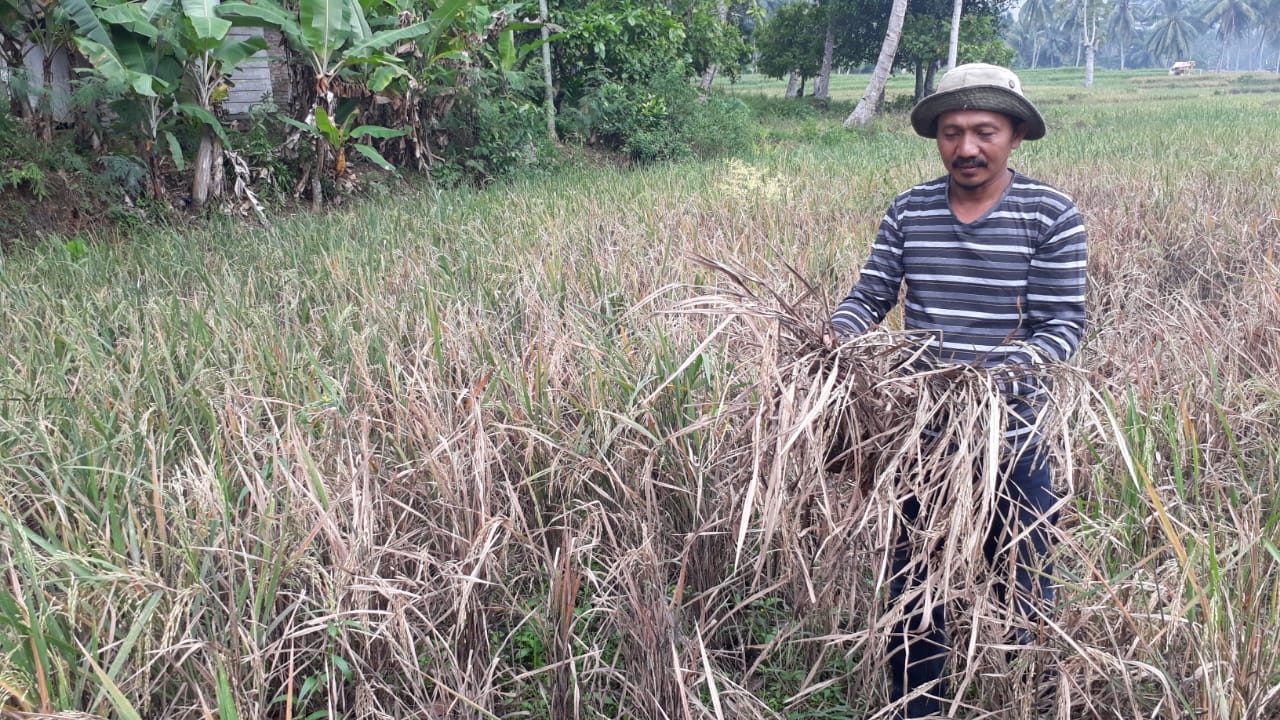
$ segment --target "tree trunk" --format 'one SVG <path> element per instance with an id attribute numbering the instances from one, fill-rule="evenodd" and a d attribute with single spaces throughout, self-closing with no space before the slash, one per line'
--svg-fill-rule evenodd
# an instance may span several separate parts
<path id="1" fill-rule="evenodd" d="M 1031 65 L 1031 69 L 1035 69 L 1037 68 L 1039 52 L 1040 51 L 1038 34 L 1033 40 L 1033 53 Z"/>
<path id="2" fill-rule="evenodd" d="M 948 72 L 956 66 L 958 58 L 958 51 L 959 31 L 963 7 L 963 0 L 954 0 L 953 7 L 952 21 L 950 31 L 947 67 Z"/>
<path id="3" fill-rule="evenodd" d="M 701 89 L 705 92 L 709 92 L 711 88 L 718 71 L 718 64 L 712 62 L 707 68 L 703 75 L 701 83 Z M 718 14 L 721 24 L 727 23 L 728 14 L 728 4 L 727 0 L 721 0 L 718 4 Z M 545 8 L 545 0 L 539 0 L 544 3 Z"/>
<path id="4" fill-rule="evenodd" d="M 1094 81 L 1095 52 L 1094 43 L 1089 42 L 1084 46 L 1085 62 L 1085 74 L 1084 87 L 1089 88 L 1093 87 Z"/>
<path id="5" fill-rule="evenodd" d="M 788 82 L 784 97 L 787 99 L 797 98 L 797 89 L 800 88 L 800 79 L 798 71 L 793 70 L 789 75 Z"/>
<path id="6" fill-rule="evenodd" d="M 155 150 L 155 144 L 153 140 L 147 142 L 144 161 L 147 165 L 151 199 L 158 201 L 166 197 L 160 165 L 160 156 Z"/>
<path id="7" fill-rule="evenodd" d="M 1120 69 L 1122 72 L 1126 69 L 1125 54 L 1125 43 L 1122 41 L 1119 45 L 1120 65 Z"/>
<path id="8" fill-rule="evenodd" d="M 894 0 L 886 33 L 875 68 L 866 90 L 854 110 L 844 122 L 845 127 L 863 126 L 867 124 L 876 112 L 894 62 L 908 3 L 908 0 Z"/>
<path id="9" fill-rule="evenodd" d="M 718 71 L 718 65 L 713 63 L 707 67 L 703 74 L 702 78 L 700 82 L 700 87 L 703 92 L 709 92 L 713 84 Z"/>
<path id="10" fill-rule="evenodd" d="M 549 20 L 549 14 L 546 0 L 539 0 L 540 19 L 543 24 L 541 29 L 544 91 L 544 110 L 546 118 L 548 137 L 552 142 L 556 142 L 558 138 L 556 123 L 556 114 L 554 102 L 555 92 L 553 83 L 551 49 L 549 41 L 550 31 L 546 24 Z"/>
<path id="11" fill-rule="evenodd" d="M 213 199 L 221 199 L 224 195 L 226 191 L 224 165 L 224 150 L 221 139 L 215 136 L 213 141 L 212 176 L 210 188 L 210 197 Z"/>
<path id="12" fill-rule="evenodd" d="M 924 93 L 925 91 L 925 96 L 931 95 L 935 92 L 936 88 L 935 82 L 936 78 L 936 73 L 938 66 L 936 62 L 931 62 L 928 66 L 926 71 Z"/>
<path id="13" fill-rule="evenodd" d="M 316 138 L 316 161 L 311 180 L 312 200 L 312 211 L 318 213 L 323 207 L 323 199 L 322 176 L 326 169 L 327 163 L 327 142 L 322 138 Z"/>
<path id="14" fill-rule="evenodd" d="M 194 174 L 191 191 L 192 205 L 197 210 L 203 208 L 210 196 L 213 172 L 214 140 L 212 129 L 207 126 L 201 129 L 200 141 L 193 168 Z"/>
<path id="15" fill-rule="evenodd" d="M 42 81 L 40 109 L 36 116 L 36 125 L 37 137 L 47 145 L 52 143 L 55 111 L 54 107 L 53 62 L 53 53 L 47 50 L 42 46 L 42 57 L 41 61 Z"/>
<path id="16" fill-rule="evenodd" d="M 914 72 L 915 80 L 914 101 L 918 102 L 926 96 L 924 64 L 918 60 L 915 64 L 915 68 Z"/>
<path id="17" fill-rule="evenodd" d="M 805 89 L 807 82 L 808 77 L 801 75 L 800 79 L 800 83 L 797 95 L 797 98 L 803 98 L 805 93 Z"/>
<path id="18" fill-rule="evenodd" d="M 814 98 L 825 100 L 829 98 L 829 82 L 832 69 L 835 44 L 833 26 L 829 16 L 826 29 L 826 33 L 824 41 L 822 62 L 819 74 L 815 81 Z"/>
<path id="19" fill-rule="evenodd" d="M 15 79 L 12 73 L 20 72 L 23 67 L 24 54 L 21 45 L 13 38 L 0 32 L 0 68 L 9 68 L 8 79 L 6 83 L 0 83 L 0 91 L 9 101 L 10 114 L 18 118 L 27 118 L 29 108 L 28 103 L 24 102 L 25 93 L 15 91 L 13 84 Z"/>

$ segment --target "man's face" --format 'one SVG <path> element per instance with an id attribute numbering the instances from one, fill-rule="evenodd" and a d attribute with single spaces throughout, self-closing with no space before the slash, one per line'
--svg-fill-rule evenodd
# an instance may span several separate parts
<path id="1" fill-rule="evenodd" d="M 1025 127 L 1015 128 L 1011 118 L 1000 113 L 976 110 L 943 112 L 938 121 L 937 144 L 940 155 L 954 185 L 971 192 L 980 190 L 1005 179 L 1009 155 L 1021 142 L 1025 133 Z"/>

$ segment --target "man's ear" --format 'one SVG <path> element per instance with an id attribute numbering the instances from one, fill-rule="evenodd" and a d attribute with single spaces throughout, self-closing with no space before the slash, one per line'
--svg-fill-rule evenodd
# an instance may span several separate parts
<path id="1" fill-rule="evenodd" d="M 1027 121 L 1020 119 L 1016 119 L 1013 123 L 1012 132 L 1011 149 L 1016 149 L 1027 134 L 1028 126 Z"/>

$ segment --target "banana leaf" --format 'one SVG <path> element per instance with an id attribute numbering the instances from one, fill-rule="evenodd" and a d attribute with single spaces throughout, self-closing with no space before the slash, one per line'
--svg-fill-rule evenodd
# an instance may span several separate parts
<path id="1" fill-rule="evenodd" d="M 182 0 L 183 12 L 195 34 L 200 40 L 220 41 L 224 38 L 231 27 L 231 22 L 218 16 L 217 12 L 218 0 Z"/>

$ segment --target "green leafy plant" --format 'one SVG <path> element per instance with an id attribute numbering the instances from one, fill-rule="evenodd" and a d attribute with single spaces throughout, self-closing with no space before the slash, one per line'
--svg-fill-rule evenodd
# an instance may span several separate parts
<path id="1" fill-rule="evenodd" d="M 367 137 L 380 138 L 384 139 L 403 136 L 407 131 L 372 125 L 351 126 L 359 114 L 358 110 L 351 111 L 340 124 L 335 124 L 327 112 L 323 108 L 317 107 L 314 112 L 314 125 L 299 122 L 287 116 L 281 116 L 281 120 L 327 143 L 329 148 L 334 152 L 335 162 L 334 173 L 339 177 L 345 173 L 347 168 L 346 149 L 350 147 L 384 170 L 393 172 L 394 168 L 373 146 L 352 142 Z"/>
<path id="2" fill-rule="evenodd" d="M 7 187 L 16 188 L 25 187 L 36 200 L 44 200 L 48 198 L 48 191 L 45 172 L 35 163 L 27 161 L 6 166 L 0 164 L 0 191 Z"/>
<path id="3" fill-rule="evenodd" d="M 373 92 L 383 91 L 395 78 L 405 75 L 404 63 L 395 52 L 394 47 L 422 39 L 427 42 L 441 31 L 450 15 L 465 4 L 466 0 L 448 0 L 427 21 L 373 32 L 361 4 L 355 0 L 300 0 L 296 12 L 273 0 L 260 0 L 254 3 L 230 2 L 222 5 L 220 11 L 237 23 L 268 26 L 279 29 L 293 48 L 304 58 L 315 78 L 315 101 L 304 124 L 314 127 L 315 162 L 311 172 L 312 206 L 318 210 L 324 201 L 321 180 L 332 164 L 336 171 L 340 162 L 345 166 L 345 155 L 340 151 L 345 139 L 330 120 L 336 113 L 335 83 L 342 77 L 364 83 Z M 333 138 L 344 141 L 333 145 Z"/>
<path id="4" fill-rule="evenodd" d="M 83 34 L 75 40 L 98 74 L 121 89 L 124 98 L 116 104 L 117 113 L 139 133 L 141 154 L 151 174 L 150 190 L 153 198 L 165 195 L 160 175 L 158 144 L 162 136 L 169 155 L 180 170 L 186 163 L 181 144 L 165 122 L 180 115 L 194 120 L 201 129 L 192 190 L 193 202 L 200 207 L 210 196 L 213 164 L 227 135 L 214 114 L 215 97 L 229 74 L 249 57 L 266 46 L 262 37 L 235 39 L 228 35 L 232 22 L 219 16 L 217 3 L 212 0 L 153 0 L 144 4 L 126 3 L 99 8 L 89 5 L 87 0 L 67 0 L 66 6 Z"/>

